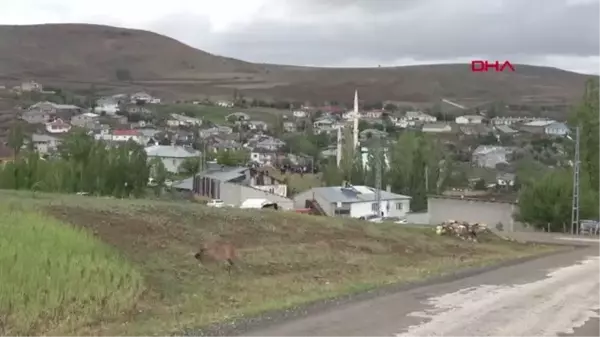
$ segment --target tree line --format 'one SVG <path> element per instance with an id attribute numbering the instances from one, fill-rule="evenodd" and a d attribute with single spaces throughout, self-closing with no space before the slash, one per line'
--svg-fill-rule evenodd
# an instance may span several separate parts
<path id="1" fill-rule="evenodd" d="M 142 196 L 145 192 L 151 172 L 165 172 L 164 165 L 159 161 L 148 162 L 146 153 L 141 145 L 132 142 L 111 146 L 96 140 L 82 132 L 78 132 L 68 136 L 60 146 L 57 155 L 47 158 L 43 158 L 34 150 L 32 141 L 27 142 L 20 129 L 16 127 L 11 130 L 9 137 L 9 145 L 13 150 L 15 155 L 13 160 L 0 167 L 0 188 L 7 189 L 18 189 L 67 193 L 84 192 L 95 195 L 108 195 L 120 198 L 132 196 L 137 197 Z M 20 150 L 26 142 L 26 149 Z"/>
<path id="2" fill-rule="evenodd" d="M 519 208 L 518 219 L 541 229 L 545 229 L 549 227 L 551 231 L 562 231 L 570 228 L 572 208 L 573 186 L 573 166 L 564 168 L 557 168 L 522 180 L 523 186 L 518 200 Z M 599 196 L 600 175 L 599 142 L 599 86 L 597 78 L 587 82 L 581 103 L 573 110 L 569 117 L 569 125 L 573 127 L 580 126 L 580 205 L 580 219 L 593 219 L 598 220 L 600 203 Z M 575 145 L 572 140 L 568 150 L 570 158 L 574 158 Z M 571 138 L 575 139 L 573 131 Z"/>
<path id="3" fill-rule="evenodd" d="M 323 171 L 323 179 L 326 184 L 332 186 L 340 185 L 345 181 L 357 185 L 376 186 L 376 167 L 381 167 L 381 185 L 384 190 L 388 184 L 393 192 L 411 196 L 411 211 L 424 211 L 427 206 L 427 194 L 434 193 L 441 193 L 450 180 L 450 174 L 451 158 L 442 151 L 441 145 L 437 139 L 430 135 L 414 131 L 407 131 L 400 134 L 398 138 L 389 144 L 384 144 L 384 140 L 373 138 L 368 141 L 375 143 L 368 146 L 367 161 L 366 165 L 363 164 L 363 154 L 354 150 L 352 142 L 344 142 L 342 149 L 342 156 L 339 169 L 335 160 L 328 162 Z M 351 130 L 347 129 L 344 133 L 344 139 L 351 139 Z"/>

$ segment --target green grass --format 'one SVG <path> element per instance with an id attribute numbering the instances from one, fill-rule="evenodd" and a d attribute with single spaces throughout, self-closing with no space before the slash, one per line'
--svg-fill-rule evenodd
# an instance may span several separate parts
<path id="1" fill-rule="evenodd" d="M 47 273 L 70 275 L 80 273 L 82 268 L 102 268 L 104 274 L 116 273 L 128 278 L 125 289 L 98 276 L 100 272 L 94 272 L 95 280 L 90 278 L 80 284 L 81 278 L 59 276 L 50 284 L 49 291 L 59 293 L 72 288 L 83 294 L 76 298 L 89 298 L 90 293 L 115 294 L 112 314 L 84 327 L 77 325 L 59 332 L 75 334 L 138 335 L 180 333 L 183 329 L 199 327 L 245 315 L 250 315 L 394 283 L 412 281 L 452 272 L 462 268 L 485 265 L 556 250 L 553 246 L 525 244 L 502 240 L 492 235 L 483 237 L 481 243 L 475 244 L 450 237 L 438 237 L 431 228 L 407 228 L 392 224 L 379 224 L 282 212 L 208 208 L 197 204 L 138 200 L 125 200 L 10 191 L 0 191 L 0 198 L 5 202 L 18 205 L 24 209 L 32 209 L 74 226 L 85 228 L 105 243 L 117 249 L 139 271 L 147 290 L 137 301 L 135 315 L 116 318 L 115 312 L 130 308 L 141 288 L 141 280 L 125 263 L 114 257 L 104 246 L 58 222 L 42 216 L 19 213 L 20 220 L 7 222 L 3 227 L 16 223 L 25 223 L 11 236 L 10 247 L 30 247 L 27 256 L 32 262 L 19 268 L 35 269 L 35 279 L 42 280 Z M 202 241 L 216 237 L 232 242 L 237 248 L 240 257 L 239 268 L 231 276 L 220 266 L 210 266 L 206 269 L 199 268 L 193 256 Z M 72 320 L 89 321 L 87 312 L 96 313 L 98 309 L 78 306 L 64 300 L 56 303 Z M 63 256 L 63 268 L 55 272 L 44 265 L 50 256 Z M 67 242 L 59 235 L 41 234 L 36 228 L 49 226 L 52 233 L 75 233 Z M 29 316 L 19 315 L 13 317 L 12 325 L 25 326 Z M 20 289 L 21 296 L 39 294 L 35 285 Z M 57 331 L 39 328 L 36 332 Z M 89 262 L 93 255 L 98 263 Z M 13 287 L 25 287 L 13 282 Z"/>
<path id="2" fill-rule="evenodd" d="M 70 332 L 103 319 L 114 319 L 133 309 L 135 303 L 143 288 L 143 278 L 126 261 L 118 256 L 107 246 L 97 241 L 87 232 L 72 228 L 56 220 L 37 213 L 24 211 L 19 206 L 13 207 L 4 204 L 0 209 L 0 335 L 30 335 L 46 332 Z"/>
<path id="3" fill-rule="evenodd" d="M 269 123 L 273 123 L 277 114 L 284 114 L 288 112 L 269 108 L 252 108 L 248 109 L 236 108 L 230 108 L 214 106 L 187 104 L 167 104 L 165 105 L 156 105 L 157 112 L 162 113 L 177 113 L 179 114 L 188 113 L 198 118 L 222 125 L 227 124 L 225 117 L 230 114 L 236 112 L 242 112 L 246 113 L 254 120 L 263 121 Z"/>

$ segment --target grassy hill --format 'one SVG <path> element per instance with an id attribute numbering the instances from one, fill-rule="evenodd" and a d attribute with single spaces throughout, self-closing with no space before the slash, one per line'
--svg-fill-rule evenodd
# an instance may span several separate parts
<path id="1" fill-rule="evenodd" d="M 476 244 L 436 236 L 431 229 L 412 228 L 286 213 L 229 209 L 212 209 L 190 203 L 183 204 L 142 200 L 126 200 L 8 191 L 0 191 L 3 204 L 0 210 L 0 331 L 3 335 L 66 334 L 139 335 L 170 334 L 246 315 L 298 305 L 306 302 L 364 290 L 386 284 L 412 281 L 456 270 L 549 251 L 549 246 L 520 244 L 489 237 Z M 240 267 L 231 275 L 217 265 L 202 270 L 192 258 L 201 241 L 217 237 L 228 240 L 239 248 Z"/>
<path id="2" fill-rule="evenodd" d="M 74 24 L 46 24 L 26 26 L 0 26 L 0 80 L 34 78 L 45 82 L 74 87 L 89 87 L 92 82 L 100 87 L 117 89 L 130 88 L 147 88 L 167 96 L 196 98 L 200 95 L 231 97 L 234 88 L 242 91 L 248 96 L 257 97 L 316 101 L 335 100 L 350 103 L 355 88 L 360 89 L 362 99 L 372 102 L 386 100 L 410 102 L 428 102 L 444 97 L 459 99 L 503 99 L 509 101 L 539 101 L 561 103 L 579 99 L 587 76 L 552 68 L 518 65 L 516 73 L 472 73 L 468 65 L 456 64 L 386 68 L 313 68 L 251 63 L 215 55 L 195 49 L 168 37 L 145 31 L 96 25 Z M 127 70 L 132 80 L 118 81 L 117 72 Z"/>

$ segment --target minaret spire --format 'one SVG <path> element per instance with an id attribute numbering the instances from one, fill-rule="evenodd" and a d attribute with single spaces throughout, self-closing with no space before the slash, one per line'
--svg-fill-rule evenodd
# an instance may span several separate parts
<path id="1" fill-rule="evenodd" d="M 354 150 L 355 148 L 355 151 L 358 146 L 359 125 L 359 119 L 358 98 L 358 90 L 355 90 L 354 101 L 354 111 L 353 109 L 354 117 L 353 140 Z"/>

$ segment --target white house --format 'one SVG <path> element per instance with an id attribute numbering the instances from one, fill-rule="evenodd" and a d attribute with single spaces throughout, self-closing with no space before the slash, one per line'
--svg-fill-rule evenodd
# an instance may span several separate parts
<path id="1" fill-rule="evenodd" d="M 139 92 L 132 95 L 131 96 L 131 103 L 135 103 L 139 101 L 151 104 L 160 104 L 161 102 L 160 98 L 156 98 L 145 92 Z"/>
<path id="2" fill-rule="evenodd" d="M 46 154 L 56 150 L 61 142 L 60 138 L 48 135 L 42 134 L 32 134 L 31 139 L 34 149 L 41 154 Z"/>
<path id="3" fill-rule="evenodd" d="M 426 123 L 428 124 L 424 124 L 422 128 L 422 132 L 432 133 L 436 133 L 451 132 L 452 130 L 451 126 L 449 124 L 443 123 Z"/>
<path id="4" fill-rule="evenodd" d="M 550 124 L 546 126 L 544 130 L 545 134 L 555 136 L 566 136 L 570 132 L 569 128 L 566 124 L 558 122 Z"/>
<path id="5" fill-rule="evenodd" d="M 234 103 L 229 101 L 219 101 L 215 103 L 217 104 L 216 105 L 220 107 L 225 107 L 230 108 L 234 106 Z"/>
<path id="6" fill-rule="evenodd" d="M 144 136 L 139 130 L 124 129 L 122 130 L 103 130 L 98 134 L 94 135 L 96 140 L 102 140 L 112 142 L 126 142 L 131 140 L 139 144 L 144 145 L 148 142 L 149 138 Z"/>
<path id="7" fill-rule="evenodd" d="M 70 131 L 71 127 L 72 126 L 68 123 L 63 121 L 63 120 L 59 118 L 51 122 L 46 123 L 46 128 L 47 132 L 55 134 L 66 133 Z"/>
<path id="8" fill-rule="evenodd" d="M 298 118 L 303 118 L 307 117 L 308 113 L 306 111 L 302 110 L 296 110 L 294 111 L 293 112 L 293 117 Z"/>
<path id="9" fill-rule="evenodd" d="M 190 148 L 181 146 L 159 145 L 156 145 L 145 148 L 145 150 L 149 159 L 154 158 L 160 158 L 164 165 L 167 171 L 173 173 L 179 173 L 181 164 L 188 158 L 196 157 L 200 157 L 201 152 Z"/>
<path id="10" fill-rule="evenodd" d="M 458 124 L 481 124 L 483 121 L 484 117 L 479 115 L 466 115 L 462 116 L 456 117 L 455 122 Z"/>
<path id="11" fill-rule="evenodd" d="M 377 205 L 375 189 L 367 186 L 356 186 L 348 185 L 342 186 L 319 187 L 297 194 L 294 198 L 294 204 L 296 208 L 304 208 L 307 201 L 316 203 L 328 216 L 347 216 L 355 218 L 376 214 L 388 217 L 397 217 L 404 218 L 410 210 L 410 203 L 411 197 L 393 193 L 384 190 L 380 191 L 381 195 L 381 203 Z"/>
<path id="12" fill-rule="evenodd" d="M 117 98 L 113 97 L 103 97 L 105 98 L 101 98 L 96 101 L 96 105 L 94 109 L 94 112 L 99 114 L 103 113 L 107 115 L 115 115 L 119 109 L 119 101 Z"/>

